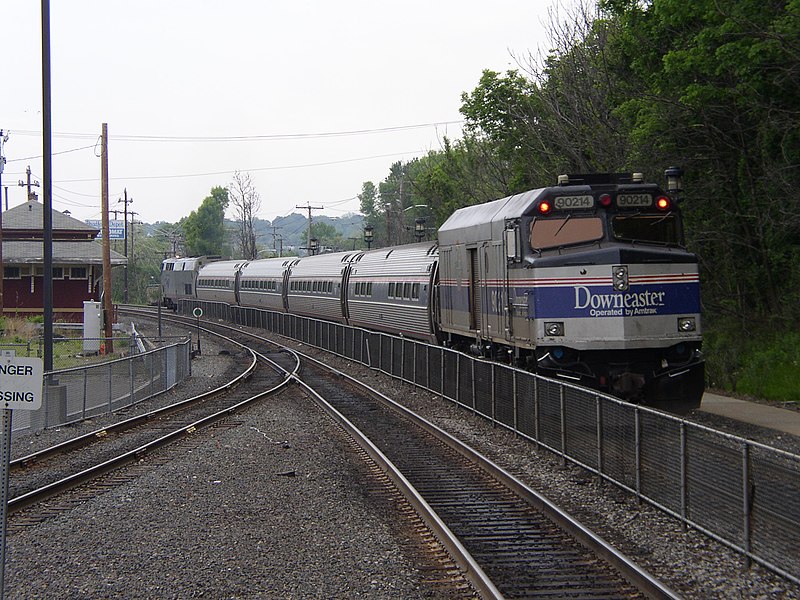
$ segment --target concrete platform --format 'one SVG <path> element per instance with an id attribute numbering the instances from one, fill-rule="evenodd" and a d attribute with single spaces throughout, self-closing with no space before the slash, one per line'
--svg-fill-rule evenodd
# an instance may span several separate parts
<path id="1" fill-rule="evenodd" d="M 760 426 L 795 435 L 800 437 L 800 412 L 722 396 L 705 392 L 699 410 L 706 412 L 736 419 Z"/>

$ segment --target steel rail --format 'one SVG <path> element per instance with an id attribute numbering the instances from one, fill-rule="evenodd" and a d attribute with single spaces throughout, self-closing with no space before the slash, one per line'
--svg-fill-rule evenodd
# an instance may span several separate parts
<path id="1" fill-rule="evenodd" d="M 106 474 L 139 460 L 147 454 L 205 428 L 267 396 L 277 392 L 287 386 L 293 381 L 292 375 L 300 369 L 299 358 L 295 354 L 297 365 L 293 373 L 288 371 L 264 355 L 251 350 L 254 356 L 276 368 L 284 374 L 283 380 L 271 388 L 262 391 L 244 400 L 175 430 L 145 444 L 89 468 L 16 497 L 8 501 L 8 513 L 12 514 Z"/>
<path id="2" fill-rule="evenodd" d="M 258 363 L 258 357 L 251 351 L 251 363 L 246 370 L 230 381 L 216 388 L 184 400 L 112 424 L 44 449 L 15 459 L 10 462 L 10 469 L 15 470 L 27 467 L 35 463 L 46 459 L 90 444 L 112 433 L 120 433 L 153 419 L 162 417 L 181 410 L 187 406 L 229 391 L 251 377 Z M 233 339 L 229 341 L 236 343 Z"/>
<path id="3" fill-rule="evenodd" d="M 668 600 L 679 600 L 681 596 L 662 583 L 628 557 L 579 522 L 544 496 L 530 488 L 517 478 L 493 462 L 440 428 L 370 386 L 303 353 L 298 353 L 303 359 L 311 362 L 345 380 L 351 385 L 368 392 L 372 397 L 386 404 L 409 419 L 432 435 L 438 438 L 467 459 L 477 464 L 487 473 L 543 513 L 555 524 L 589 550 L 605 560 L 620 572 L 623 577 L 649 597 Z M 477 573 L 471 563 L 467 563 L 464 571 L 468 574 Z M 348 421 L 342 416 L 335 416 L 336 409 L 330 407 L 331 414 L 339 421 Z M 416 493 L 401 474 L 402 479 L 399 487 L 408 486 Z M 461 546 L 456 539 L 453 552 Z M 380 454 L 379 450 L 375 447 L 374 452 Z"/>

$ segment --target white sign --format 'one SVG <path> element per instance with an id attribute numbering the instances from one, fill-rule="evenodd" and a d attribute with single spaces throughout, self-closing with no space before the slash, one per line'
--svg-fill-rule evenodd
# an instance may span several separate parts
<path id="1" fill-rule="evenodd" d="M 0 407 L 6 409 L 36 410 L 42 406 L 43 361 L 39 358 L 16 357 L 3 356 L 0 360 Z"/>
<path id="2" fill-rule="evenodd" d="M 125 239 L 125 225 L 123 220 L 109 220 L 109 240 L 121 240 Z M 85 220 L 86 224 L 92 227 L 100 230 L 95 239 L 102 239 L 102 220 L 93 220 Z"/>
<path id="3" fill-rule="evenodd" d="M 617 206 L 624 208 L 643 207 L 651 206 L 653 203 L 653 197 L 649 194 L 643 194 L 621 194 L 617 196 Z"/>
<path id="4" fill-rule="evenodd" d="M 554 198 L 553 203 L 554 208 L 558 210 L 585 209 L 589 209 L 594 207 L 594 198 L 590 195 L 581 195 L 579 196 L 559 196 Z"/>

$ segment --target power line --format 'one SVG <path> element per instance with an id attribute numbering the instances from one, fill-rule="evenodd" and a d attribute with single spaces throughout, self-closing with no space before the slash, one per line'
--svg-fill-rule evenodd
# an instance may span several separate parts
<path id="1" fill-rule="evenodd" d="M 385 154 L 326 162 L 279 166 L 273 167 L 265 167 L 246 169 L 234 169 L 223 171 L 173 175 L 136 176 L 124 177 L 114 177 L 109 179 L 116 180 L 138 180 L 161 179 L 174 179 L 198 177 L 224 175 L 229 175 L 235 172 L 236 170 L 250 172 L 268 171 L 285 170 L 335 165 L 356 162 L 375 159 L 420 154 L 422 151 L 408 151 L 404 152 L 397 152 Z M 60 183 L 93 182 L 99 180 L 96 178 L 88 178 L 86 179 L 69 179 L 59 180 Z"/>
<path id="2" fill-rule="evenodd" d="M 84 146 L 67 150 L 52 153 L 52 156 L 54 156 L 84 150 L 95 147 L 94 143 L 94 145 Z M 13 159 L 6 162 L 16 162 L 42 158 L 42 155 L 37 155 L 28 157 Z"/>
<path id="3" fill-rule="evenodd" d="M 129 135 L 125 134 L 117 135 L 110 137 L 116 142 L 122 141 L 143 142 L 163 142 L 174 143 L 189 142 L 193 143 L 202 142 L 227 142 L 314 139 L 366 135 L 404 131 L 433 127 L 464 124 L 464 120 L 454 120 L 408 125 L 366 129 L 325 132 L 274 134 L 260 134 L 244 136 L 176 136 L 154 135 Z M 68 132 L 53 133 L 54 137 L 76 139 L 96 139 L 96 134 Z M 15 130 L 15 134 L 24 135 L 41 135 L 41 132 L 33 130 Z"/>

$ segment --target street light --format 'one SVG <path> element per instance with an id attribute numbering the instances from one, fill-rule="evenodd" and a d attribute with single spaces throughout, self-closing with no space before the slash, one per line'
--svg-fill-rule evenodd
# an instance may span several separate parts
<path id="1" fill-rule="evenodd" d="M 371 247 L 374 237 L 374 228 L 371 224 L 364 225 L 364 240 L 368 247 L 368 251 Z"/>
<path id="2" fill-rule="evenodd" d="M 425 237 L 426 229 L 426 220 L 424 217 L 420 217 L 415 220 L 415 236 L 418 243 Z"/>
<path id="3" fill-rule="evenodd" d="M 671 195 L 677 203 L 680 201 L 680 194 L 682 191 L 682 182 L 683 170 L 679 167 L 671 166 L 665 170 L 665 176 L 667 184 L 667 193 Z"/>

